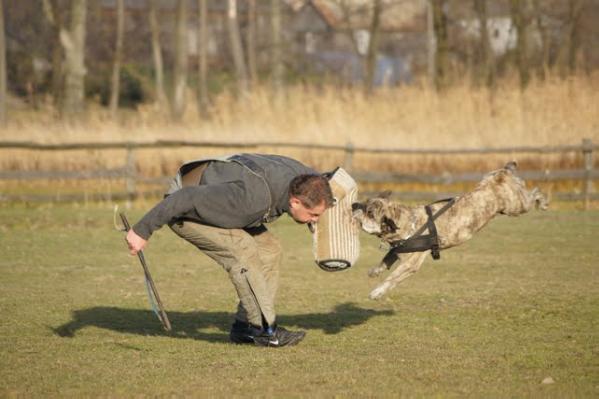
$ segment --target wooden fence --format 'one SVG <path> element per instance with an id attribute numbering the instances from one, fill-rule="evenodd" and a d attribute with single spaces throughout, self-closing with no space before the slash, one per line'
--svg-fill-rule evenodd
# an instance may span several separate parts
<path id="1" fill-rule="evenodd" d="M 564 170 L 534 170 L 520 171 L 519 175 L 526 180 L 537 181 L 582 181 L 582 193 L 567 193 L 558 195 L 559 199 L 570 200 L 582 200 L 587 210 L 590 201 L 599 199 L 593 188 L 593 183 L 599 176 L 599 170 L 594 169 L 594 153 L 599 147 L 589 139 L 584 139 L 581 144 L 571 145 L 536 147 L 517 147 L 470 149 L 403 149 L 356 147 L 352 145 L 325 145 L 313 144 L 260 142 L 235 144 L 228 142 L 205 142 L 175 141 L 92 143 L 47 144 L 27 142 L 0 142 L 0 149 L 22 149 L 40 151 L 96 150 L 126 149 L 126 158 L 121 168 L 85 171 L 0 171 L 0 180 L 41 180 L 64 179 L 125 179 L 126 192 L 110 194 L 110 199 L 133 199 L 138 195 L 137 184 L 164 182 L 166 178 L 149 178 L 139 175 L 136 169 L 136 150 L 151 148 L 195 147 L 210 148 L 234 148 L 249 152 L 257 150 L 262 147 L 313 150 L 327 150 L 342 151 L 344 155 L 343 165 L 358 182 L 447 184 L 475 182 L 482 178 L 483 174 L 479 172 L 437 175 L 370 172 L 353 170 L 354 155 L 358 153 L 385 154 L 459 155 L 472 154 L 512 154 L 521 153 L 546 154 L 581 153 L 584 161 L 580 168 Z M 8 196 L 0 193 L 0 201 L 21 200 L 33 201 L 38 200 L 56 200 L 56 197 L 40 196 Z M 437 197 L 444 194 L 411 193 L 413 197 Z M 83 200 L 82 195 L 61 196 L 61 200 Z"/>

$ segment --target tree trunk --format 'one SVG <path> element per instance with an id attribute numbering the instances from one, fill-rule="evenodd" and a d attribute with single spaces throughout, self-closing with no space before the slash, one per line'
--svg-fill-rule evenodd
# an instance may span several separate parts
<path id="1" fill-rule="evenodd" d="M 54 104 L 54 106 L 60 108 L 63 95 L 64 77 L 63 65 L 64 53 L 60 38 L 60 32 L 63 27 L 63 13 L 62 9 L 59 5 L 57 0 L 43 0 L 43 6 L 45 15 L 52 29 L 52 51 L 51 60 L 52 66 L 51 87 L 50 89 Z"/>
<path id="2" fill-rule="evenodd" d="M 446 4 L 446 0 L 429 0 L 432 4 L 433 27 L 436 46 L 434 66 L 435 64 L 434 82 L 437 90 L 442 90 L 448 85 L 449 79 L 449 75 L 448 52 L 449 54 L 448 41 L 447 18 L 444 8 Z"/>
<path id="3" fill-rule="evenodd" d="M 0 0 L 0 125 L 6 125 L 6 115 L 7 83 L 6 60 L 5 28 L 4 23 L 3 0 Z"/>
<path id="4" fill-rule="evenodd" d="M 527 87 L 530 79 L 528 52 L 527 33 L 528 23 L 525 8 L 524 0 L 510 0 L 512 22 L 516 32 L 517 38 L 517 43 L 515 51 L 516 59 L 520 82 L 520 87 L 523 91 Z"/>
<path id="5" fill-rule="evenodd" d="M 256 33 L 257 29 L 257 17 L 256 0 L 247 0 L 248 8 L 247 13 L 248 21 L 247 46 L 249 75 L 252 86 L 255 86 L 258 80 L 257 67 Z"/>
<path id="6" fill-rule="evenodd" d="M 274 95 L 276 99 L 281 99 L 283 92 L 283 82 L 285 71 L 283 62 L 282 49 L 281 27 L 282 23 L 281 9 L 280 0 L 271 0 L 271 37 L 272 43 L 271 66 L 271 79 Z"/>
<path id="7" fill-rule="evenodd" d="M 60 32 L 60 38 L 65 54 L 65 77 L 64 100 L 62 106 L 63 116 L 67 119 L 72 120 L 80 117 L 84 107 L 84 80 L 86 72 L 84 63 L 85 53 L 86 15 L 87 0 L 72 0 L 70 13 L 71 17 L 70 25 L 69 29 L 62 28 Z"/>
<path id="8" fill-rule="evenodd" d="M 582 14 L 584 0 L 569 0 L 569 30 L 568 65 L 570 74 L 572 75 L 576 73 L 577 65 L 577 56 L 581 41 L 580 32 L 580 18 Z"/>
<path id="9" fill-rule="evenodd" d="M 235 67 L 235 71 L 238 95 L 242 96 L 248 91 L 248 81 L 246 65 L 244 59 L 243 51 L 237 16 L 237 0 L 228 0 L 228 26 L 229 42 Z"/>
<path id="10" fill-rule="evenodd" d="M 550 39 L 548 29 L 545 25 L 543 19 L 543 10 L 541 6 L 541 0 L 533 0 L 534 13 L 536 21 L 537 29 L 539 30 L 541 42 L 541 63 L 539 67 L 539 74 L 541 79 L 545 79 L 547 75 L 549 69 Z"/>
<path id="11" fill-rule="evenodd" d="M 157 16 L 157 0 L 150 0 L 149 19 L 151 31 L 152 49 L 154 67 L 155 81 L 155 89 L 157 102 L 161 108 L 165 108 L 168 106 L 165 93 L 164 84 L 163 61 L 160 40 L 160 28 Z"/>
<path id="12" fill-rule="evenodd" d="M 208 78 L 207 48 L 208 40 L 207 11 L 207 0 L 198 0 L 198 17 L 199 21 L 198 38 L 198 95 L 198 111 L 201 118 L 205 118 L 209 116 L 209 111 Z"/>
<path id="13" fill-rule="evenodd" d="M 435 77 L 436 67 L 435 63 L 436 59 L 436 41 L 434 27 L 434 19 L 433 6 L 432 2 L 435 0 L 428 0 L 427 3 L 427 71 L 429 82 L 435 82 Z"/>
<path id="14" fill-rule="evenodd" d="M 494 55 L 491 50 L 487 18 L 487 0 L 474 0 L 474 7 L 479 20 L 480 30 L 480 51 L 481 57 L 479 70 L 480 70 L 479 76 L 481 76 L 487 87 L 492 88 L 495 86 L 495 74 L 496 76 Z"/>
<path id="15" fill-rule="evenodd" d="M 177 0 L 176 33 L 175 54 L 174 77 L 174 89 L 172 103 L 172 117 L 174 121 L 179 122 L 182 120 L 186 104 L 187 65 L 188 61 L 187 34 L 187 8 L 186 6 L 187 0 Z"/>
<path id="16" fill-rule="evenodd" d="M 376 71 L 378 46 L 380 31 L 379 33 L 380 23 L 380 19 L 382 8 L 382 0 L 374 0 L 372 18 L 369 30 L 369 41 L 366 59 L 365 90 L 367 94 L 371 94 L 374 88 L 375 73 Z"/>
<path id="17" fill-rule="evenodd" d="M 117 17 L 116 38 L 113 69 L 112 74 L 111 87 L 110 110 L 112 117 L 116 118 L 118 109 L 120 89 L 120 73 L 122 58 L 123 37 L 124 31 L 124 0 L 117 0 Z"/>

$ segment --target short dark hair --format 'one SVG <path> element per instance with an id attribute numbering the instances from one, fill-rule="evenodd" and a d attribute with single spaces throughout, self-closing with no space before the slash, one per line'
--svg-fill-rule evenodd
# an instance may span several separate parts
<path id="1" fill-rule="evenodd" d="M 301 174 L 292 179 L 289 188 L 289 196 L 299 199 L 306 208 L 311 209 L 320 204 L 324 201 L 326 209 L 334 206 L 334 198 L 327 178 L 321 175 L 315 174 Z"/>

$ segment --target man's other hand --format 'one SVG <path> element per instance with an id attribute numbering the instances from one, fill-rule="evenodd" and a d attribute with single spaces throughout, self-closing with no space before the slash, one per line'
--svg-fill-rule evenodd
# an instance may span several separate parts
<path id="1" fill-rule="evenodd" d="M 133 229 L 130 229 L 126 236 L 126 240 L 131 255 L 135 255 L 145 247 L 147 241 L 135 233 Z"/>

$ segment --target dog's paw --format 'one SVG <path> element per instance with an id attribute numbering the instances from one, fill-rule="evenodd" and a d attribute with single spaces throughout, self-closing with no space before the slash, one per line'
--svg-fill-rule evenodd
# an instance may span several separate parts
<path id="1" fill-rule="evenodd" d="M 384 270 L 387 270 L 384 268 L 382 268 L 378 266 L 371 268 L 368 272 L 368 276 L 371 277 L 376 277 L 380 275 Z"/>
<path id="2" fill-rule="evenodd" d="M 536 202 L 536 208 L 539 210 L 545 211 L 548 210 L 549 206 L 549 202 L 546 197 L 542 194 L 541 194 L 537 197 Z"/>
<path id="3" fill-rule="evenodd" d="M 369 297 L 369 299 L 374 300 L 378 300 L 383 297 L 386 291 L 386 289 L 382 287 L 378 287 L 376 288 L 370 292 Z"/>

